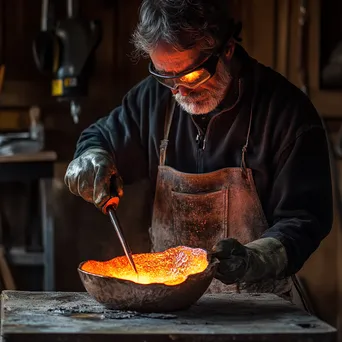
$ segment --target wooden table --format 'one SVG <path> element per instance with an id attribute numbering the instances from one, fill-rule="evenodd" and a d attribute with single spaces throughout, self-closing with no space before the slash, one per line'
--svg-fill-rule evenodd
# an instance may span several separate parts
<path id="1" fill-rule="evenodd" d="M 194 305 L 188 310 L 178 312 L 162 314 L 140 314 L 132 312 L 115 311 L 107 310 L 89 297 L 87 293 L 45 292 L 29 292 L 3 291 L 1 299 L 1 335 L 4 341 L 31 341 L 61 341 L 65 342 L 74 341 L 99 341 L 103 342 L 112 341 L 124 342 L 133 341 L 155 342 L 160 341 L 197 341 L 204 342 L 215 341 L 219 342 L 227 341 L 300 342 L 325 342 L 336 341 L 336 330 L 327 324 L 297 308 L 293 305 L 274 295 L 268 294 L 257 295 L 235 294 L 205 295 Z"/>

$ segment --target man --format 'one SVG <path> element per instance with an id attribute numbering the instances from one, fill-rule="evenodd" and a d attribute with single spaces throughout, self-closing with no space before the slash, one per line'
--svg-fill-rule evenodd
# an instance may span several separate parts
<path id="1" fill-rule="evenodd" d="M 146 178 L 150 179 L 155 195 L 150 235 L 154 252 L 180 245 L 205 248 L 220 260 L 218 271 L 210 289 L 214 292 L 236 289 L 238 283 L 242 290 L 275 293 L 291 299 L 292 287 L 291 278 L 317 248 L 322 240 L 330 231 L 332 223 L 332 199 L 329 160 L 326 136 L 320 118 L 307 97 L 278 73 L 252 59 L 238 43 L 241 28 L 230 19 L 226 2 L 219 0 L 144 0 L 141 7 L 139 23 L 133 36 L 136 52 L 151 59 L 149 70 L 151 75 L 128 92 L 120 106 L 85 130 L 78 141 L 74 160 L 70 163 L 64 179 L 71 192 L 94 204 L 102 211 L 111 196 L 110 183 L 114 176 L 117 194 L 123 196 L 123 185 Z"/>

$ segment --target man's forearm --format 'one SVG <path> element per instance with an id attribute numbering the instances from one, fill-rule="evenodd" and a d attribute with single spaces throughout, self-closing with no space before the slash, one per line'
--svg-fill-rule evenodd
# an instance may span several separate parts
<path id="1" fill-rule="evenodd" d="M 114 157 L 113 150 L 110 146 L 110 144 L 103 133 L 101 127 L 99 127 L 105 119 L 105 117 L 98 122 L 90 126 L 82 132 L 80 136 L 76 145 L 75 153 L 74 154 L 74 158 L 78 157 L 86 151 L 90 149 L 99 149 L 104 150 L 109 153 Z"/>
<path id="2" fill-rule="evenodd" d="M 301 217 L 294 217 L 280 220 L 263 234 L 263 237 L 271 237 L 280 241 L 285 248 L 288 260 L 287 266 L 285 270 L 285 275 L 288 276 L 295 274 L 299 271 L 310 256 L 318 247 L 321 241 L 329 232 L 329 219 L 326 223 L 326 227 L 322 226 L 324 223 L 320 224 L 314 216 L 302 213 Z"/>
<path id="3" fill-rule="evenodd" d="M 288 260 L 286 250 L 282 243 L 278 239 L 268 237 L 256 240 L 245 245 L 249 251 L 249 255 L 248 268 L 246 273 L 242 280 L 243 281 L 249 283 L 257 282 L 266 278 L 278 279 L 283 278 L 285 268 L 286 269 Z"/>

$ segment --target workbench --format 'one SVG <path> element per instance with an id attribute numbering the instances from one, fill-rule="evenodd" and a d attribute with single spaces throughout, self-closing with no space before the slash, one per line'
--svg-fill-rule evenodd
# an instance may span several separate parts
<path id="1" fill-rule="evenodd" d="M 58 341 L 68 342 L 73 341 L 87 342 L 92 341 L 116 341 L 120 342 L 137 341 L 153 342 L 164 341 L 221 342 L 225 341 L 302 342 L 326 342 L 336 341 L 336 330 L 327 324 L 299 309 L 292 304 L 272 294 L 234 294 L 205 295 L 188 310 L 166 313 L 144 314 L 140 313 L 108 310 L 91 298 L 87 293 L 53 292 L 29 292 L 3 291 L 1 298 L 1 336 L 5 342 L 47 341 L 51 342 Z"/>
<path id="2" fill-rule="evenodd" d="M 32 185 L 32 192 L 29 209 L 31 216 L 40 216 L 41 226 L 41 230 L 34 219 L 25 235 L 27 235 L 27 246 L 12 246 L 8 251 L 6 247 L 9 264 L 31 266 L 44 265 L 44 271 L 43 290 L 48 291 L 54 290 L 55 283 L 54 276 L 54 226 L 51 202 L 52 194 L 52 181 L 54 174 L 54 164 L 58 155 L 53 151 L 42 151 L 36 153 L 20 154 L 5 156 L 0 156 L 0 183 L 13 182 L 26 182 Z M 40 243 L 40 235 L 42 235 L 42 243 Z"/>

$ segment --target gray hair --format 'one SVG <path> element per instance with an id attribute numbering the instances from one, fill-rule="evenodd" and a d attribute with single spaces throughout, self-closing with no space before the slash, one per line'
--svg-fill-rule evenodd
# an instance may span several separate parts
<path id="1" fill-rule="evenodd" d="M 229 9 L 227 4 L 228 0 L 143 0 L 140 10 L 139 21 L 137 26 L 132 36 L 132 41 L 135 47 L 134 58 L 147 57 L 161 41 L 171 45 L 180 52 L 197 46 L 204 51 L 211 51 L 226 40 L 235 32 L 234 38 L 240 40 L 238 37 L 241 31 L 241 24 L 236 25 L 230 16 Z"/>

